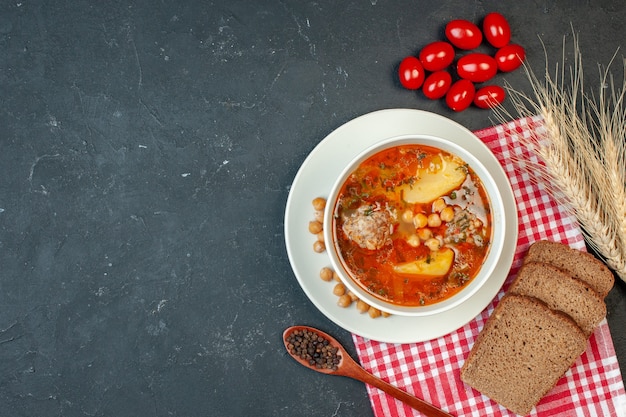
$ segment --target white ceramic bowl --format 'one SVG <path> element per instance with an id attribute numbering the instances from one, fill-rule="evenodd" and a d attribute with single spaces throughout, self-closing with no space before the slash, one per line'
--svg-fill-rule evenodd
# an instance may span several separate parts
<path id="1" fill-rule="evenodd" d="M 381 140 L 358 155 L 345 167 L 334 183 L 328 197 L 324 215 L 324 236 L 326 243 L 326 249 L 330 258 L 332 266 L 348 289 L 368 304 L 391 314 L 407 316 L 424 316 L 437 314 L 453 308 L 471 298 L 490 278 L 492 274 L 503 249 L 505 238 L 507 234 L 503 201 L 496 183 L 486 168 L 480 163 L 478 159 L 460 145 L 449 139 L 424 135 L 411 135 L 394 137 Z M 460 291 L 451 297 L 433 304 L 422 306 L 401 306 L 393 304 L 373 295 L 356 282 L 345 268 L 335 243 L 333 220 L 337 198 L 342 186 L 350 174 L 365 160 L 371 156 L 385 149 L 402 145 L 416 145 L 423 145 L 441 149 L 457 156 L 467 163 L 480 179 L 486 191 L 490 203 L 492 226 L 492 233 L 488 253 L 477 275 Z"/>

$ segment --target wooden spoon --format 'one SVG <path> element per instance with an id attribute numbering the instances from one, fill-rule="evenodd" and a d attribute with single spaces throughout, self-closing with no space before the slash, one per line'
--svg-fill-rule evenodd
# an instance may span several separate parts
<path id="1" fill-rule="evenodd" d="M 348 354 L 344 347 L 334 338 L 326 333 L 314 328 L 306 326 L 293 326 L 286 329 L 283 334 L 284 345 L 291 357 L 301 364 L 318 372 L 326 374 L 339 375 L 352 378 L 373 386 L 383 391 L 408 405 L 429 417 L 454 417 L 450 414 L 424 401 L 409 394 L 373 375 L 368 372 L 352 359 Z M 317 336 L 327 340 L 330 346 L 337 348 L 336 356 L 340 356 L 335 366 L 325 367 L 319 366 L 300 356 L 298 352 L 298 347 L 293 345 L 290 340 L 293 333 L 301 331 L 307 331 L 317 334 Z M 332 359 L 335 355 L 329 353 L 330 359 L 326 362 L 330 364 Z"/>

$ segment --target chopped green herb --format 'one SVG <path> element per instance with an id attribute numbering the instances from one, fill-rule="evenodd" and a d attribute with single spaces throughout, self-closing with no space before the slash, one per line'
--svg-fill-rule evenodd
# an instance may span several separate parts
<path id="1" fill-rule="evenodd" d="M 460 170 L 461 170 L 465 173 L 467 174 L 469 171 L 468 165 L 466 164 L 462 164 L 464 165 L 460 165 L 456 168 Z"/>

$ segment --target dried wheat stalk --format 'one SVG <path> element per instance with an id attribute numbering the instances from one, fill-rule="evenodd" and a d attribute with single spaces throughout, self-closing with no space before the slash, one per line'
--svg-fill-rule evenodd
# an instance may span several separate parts
<path id="1" fill-rule="evenodd" d="M 626 118 L 626 59 L 623 63 L 624 77 L 621 90 L 616 90 L 613 78 L 607 79 L 609 76 L 608 71 L 604 71 L 603 84 L 606 88 L 601 89 L 599 100 L 594 102 L 593 113 L 597 120 L 606 121 L 606 123 L 598 123 L 598 129 L 600 140 L 599 149 L 603 157 L 604 171 L 597 174 L 603 176 L 607 184 L 599 192 L 603 204 L 607 209 L 609 219 L 614 220 L 614 229 L 617 237 L 621 243 L 621 255 L 622 261 L 626 259 Z M 606 91 L 611 92 L 608 96 Z"/>
<path id="2" fill-rule="evenodd" d="M 525 65 L 526 72 L 533 90 L 533 98 L 506 85 L 515 115 L 501 108 L 496 111 L 496 117 L 502 122 L 517 117 L 541 116 L 544 130 L 519 139 L 542 160 L 537 165 L 524 161 L 518 161 L 538 183 L 542 184 L 557 200 L 573 212 L 581 226 L 587 242 L 597 252 L 622 280 L 626 281 L 626 67 L 626 60 L 623 61 L 624 78 L 621 87 L 617 88 L 608 68 L 601 71 L 599 95 L 587 94 L 584 88 L 582 59 L 577 37 L 573 34 L 574 58 L 566 78 L 565 67 L 565 40 L 563 50 L 563 66 L 551 76 L 546 59 L 545 79 L 540 79 Z"/>

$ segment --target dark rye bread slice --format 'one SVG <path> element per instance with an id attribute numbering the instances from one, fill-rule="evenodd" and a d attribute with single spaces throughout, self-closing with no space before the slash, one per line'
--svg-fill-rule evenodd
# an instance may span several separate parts
<path id="1" fill-rule="evenodd" d="M 614 285 L 614 276 L 608 267 L 589 253 L 580 251 L 572 248 L 567 245 L 557 242 L 542 240 L 533 243 L 530 247 L 524 259 L 524 263 L 531 262 L 542 262 L 551 264 L 569 273 L 575 278 L 579 279 L 587 283 L 601 296 L 605 298 Z"/>
<path id="2" fill-rule="evenodd" d="M 506 294 L 485 324 L 461 370 L 461 380 L 511 411 L 526 416 L 539 401 L 557 382 L 587 347 L 587 338 L 583 332 L 569 316 L 553 310 L 540 301 L 526 296 Z"/>
<path id="3" fill-rule="evenodd" d="M 586 283 L 573 277 L 562 270 L 549 264 L 536 262 L 528 262 L 521 267 L 516 278 L 509 289 L 509 293 L 529 296 L 539 299 L 552 309 L 565 313 L 573 319 L 588 337 L 606 315 L 606 306 L 603 298 Z"/>

